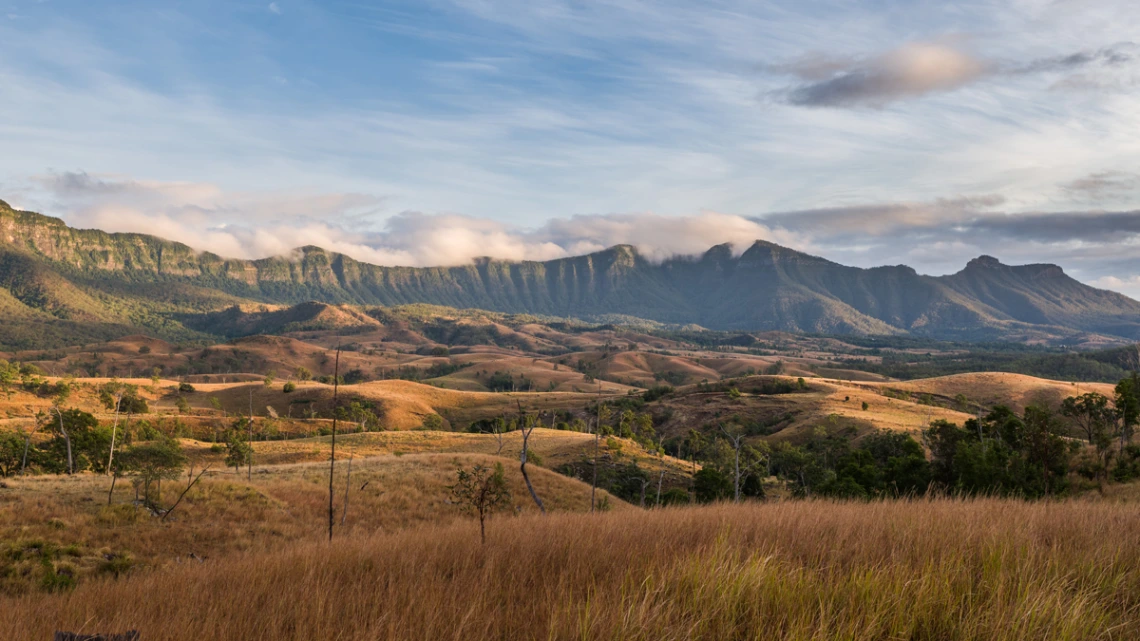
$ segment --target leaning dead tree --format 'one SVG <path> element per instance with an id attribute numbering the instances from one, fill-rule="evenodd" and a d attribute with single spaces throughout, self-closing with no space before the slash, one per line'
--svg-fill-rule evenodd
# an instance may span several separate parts
<path id="1" fill-rule="evenodd" d="M 334 494 L 335 455 L 337 430 L 339 374 L 339 359 L 341 350 L 339 342 L 336 349 L 333 381 L 334 385 L 333 404 L 333 419 L 331 439 L 329 483 L 328 526 L 328 540 L 332 542 L 335 517 Z"/>
<path id="2" fill-rule="evenodd" d="M 195 486 L 205 473 L 209 471 L 211 464 L 208 464 L 205 468 L 201 470 L 197 476 L 193 476 L 193 472 L 192 468 L 189 476 L 187 486 L 180 494 L 175 502 L 162 516 L 161 521 L 165 521 L 168 516 L 176 509 L 188 492 Z"/>
<path id="3" fill-rule="evenodd" d="M 520 419 L 520 429 L 522 436 L 522 444 L 520 458 L 520 469 L 529 492 L 541 513 L 545 514 L 545 509 L 543 503 L 537 494 L 529 478 L 526 467 L 527 463 L 528 448 L 529 438 L 536 427 L 538 422 L 525 414 L 521 406 L 521 401 L 517 401 L 519 409 Z"/>

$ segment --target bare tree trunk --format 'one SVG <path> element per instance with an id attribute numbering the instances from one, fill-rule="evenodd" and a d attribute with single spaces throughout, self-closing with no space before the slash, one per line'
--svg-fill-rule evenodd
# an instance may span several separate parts
<path id="1" fill-rule="evenodd" d="M 506 429 L 506 414 L 501 419 L 502 423 L 501 430 L 499 425 L 493 425 L 493 432 L 497 440 L 497 446 L 496 456 L 499 456 L 503 447 L 504 441 L 504 433 Z"/>
<path id="2" fill-rule="evenodd" d="M 69 475 L 73 474 L 74 470 L 72 448 L 72 444 L 69 436 L 64 426 L 62 413 L 58 407 L 55 408 L 59 418 L 60 430 L 65 439 L 67 450 L 68 472 Z"/>
<path id="3" fill-rule="evenodd" d="M 117 479 L 117 475 L 112 472 L 112 484 L 109 491 L 108 496 L 108 500 L 107 505 L 110 506 L 112 502 L 113 493 Z"/>
<path id="4" fill-rule="evenodd" d="M 111 443 L 107 468 L 108 474 L 114 476 L 112 471 L 113 457 L 115 447 L 117 428 L 118 419 L 122 398 L 122 393 L 120 392 L 115 400 L 115 410 Z"/>
<path id="5" fill-rule="evenodd" d="M 351 481 L 351 468 L 354 452 L 350 449 L 350 457 L 348 463 L 345 493 L 341 524 L 343 526 L 345 525 L 349 506 L 349 493 Z"/>
<path id="6" fill-rule="evenodd" d="M 738 503 L 740 500 L 740 452 L 744 435 L 741 434 L 734 436 L 721 424 L 721 430 L 729 439 L 734 449 L 735 456 L 734 471 L 734 502 Z"/>
<path id="7" fill-rule="evenodd" d="M 332 540 L 335 515 L 334 506 L 334 484 L 335 462 L 335 452 L 337 428 L 337 409 L 339 378 L 339 366 L 340 346 L 338 341 L 335 358 L 334 371 L 333 419 L 331 440 L 330 461 L 329 490 L 328 527 L 328 536 L 330 544 Z"/>
<path id="8" fill-rule="evenodd" d="M 519 402 L 520 420 L 522 423 L 522 435 L 523 439 L 520 457 L 520 469 L 529 492 L 542 514 L 545 514 L 545 509 L 530 480 L 526 468 L 529 437 L 535 428 L 533 425 L 529 427 L 526 426 L 526 419 L 521 407 L 521 402 Z"/>
<path id="9" fill-rule="evenodd" d="M 21 470 L 21 477 L 26 473 L 27 461 L 30 445 L 30 433 L 25 436 L 25 446 L 23 456 L 23 460 Z"/>
<path id="10" fill-rule="evenodd" d="M 251 386 L 250 391 L 249 419 L 247 425 L 247 438 L 250 448 L 249 456 L 247 462 L 247 481 L 251 482 L 252 476 L 252 460 L 253 456 L 252 439 L 253 412 L 252 407 L 252 388 Z"/>
<path id="11" fill-rule="evenodd" d="M 735 477 L 734 486 L 735 484 L 734 502 L 740 502 L 740 450 L 739 441 L 737 441 L 735 448 Z"/>
<path id="12" fill-rule="evenodd" d="M 599 396 L 597 404 L 595 420 L 595 444 L 593 460 L 591 495 L 591 513 L 595 512 L 596 502 L 596 495 L 598 471 L 598 462 L 600 442 L 600 417 L 601 409 L 600 396 L 601 388 L 599 383 Z"/>
<path id="13" fill-rule="evenodd" d="M 665 473 L 664 466 L 660 472 L 658 485 L 657 489 L 656 504 L 657 507 L 660 507 L 661 502 L 661 498 L 663 478 Z M 662 466 L 664 463 L 662 460 Z"/>

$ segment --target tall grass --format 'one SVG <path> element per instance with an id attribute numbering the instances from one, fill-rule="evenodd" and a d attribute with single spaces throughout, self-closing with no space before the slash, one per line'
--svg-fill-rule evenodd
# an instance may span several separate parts
<path id="1" fill-rule="evenodd" d="M 1140 638 L 1140 513 L 1127 504 L 1075 502 L 1033 504 L 989 499 L 845 504 L 821 502 L 712 507 L 588 515 L 525 516 L 491 521 L 487 546 L 479 546 L 476 525 L 468 522 L 414 529 L 385 536 L 298 545 L 280 553 L 248 553 L 201 565 L 175 567 L 127 578 L 87 584 L 70 593 L 0 599 L 0 639 L 45 639 L 54 629 L 115 630 L 138 628 L 145 639 L 622 639 L 796 639 L 1063 640 Z"/>

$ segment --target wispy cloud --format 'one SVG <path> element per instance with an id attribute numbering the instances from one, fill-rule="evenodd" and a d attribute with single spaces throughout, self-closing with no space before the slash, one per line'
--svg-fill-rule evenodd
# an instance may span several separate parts
<path id="1" fill-rule="evenodd" d="M 283 12 L 277 2 L 269 3 L 267 8 L 271 13 L 279 15 Z"/>

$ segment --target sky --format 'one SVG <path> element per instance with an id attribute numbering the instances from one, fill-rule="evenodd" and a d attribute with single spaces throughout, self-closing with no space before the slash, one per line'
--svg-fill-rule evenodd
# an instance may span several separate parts
<path id="1" fill-rule="evenodd" d="M 1012 264 L 1054 262 L 1082 281 L 1140 298 L 1140 7 L 1134 0 L 651 0 L 416 0 L 391 2 L 286 0 L 0 0 L 0 199 L 86 227 L 152 233 L 235 258 L 286 255 L 296 246 L 319 245 L 375 264 L 458 265 L 479 256 L 545 260 L 629 242 L 654 259 L 698 252 L 727 241 L 741 251 L 760 238 L 853 265 L 909 264 L 925 274 L 951 274 L 982 253 Z"/>

